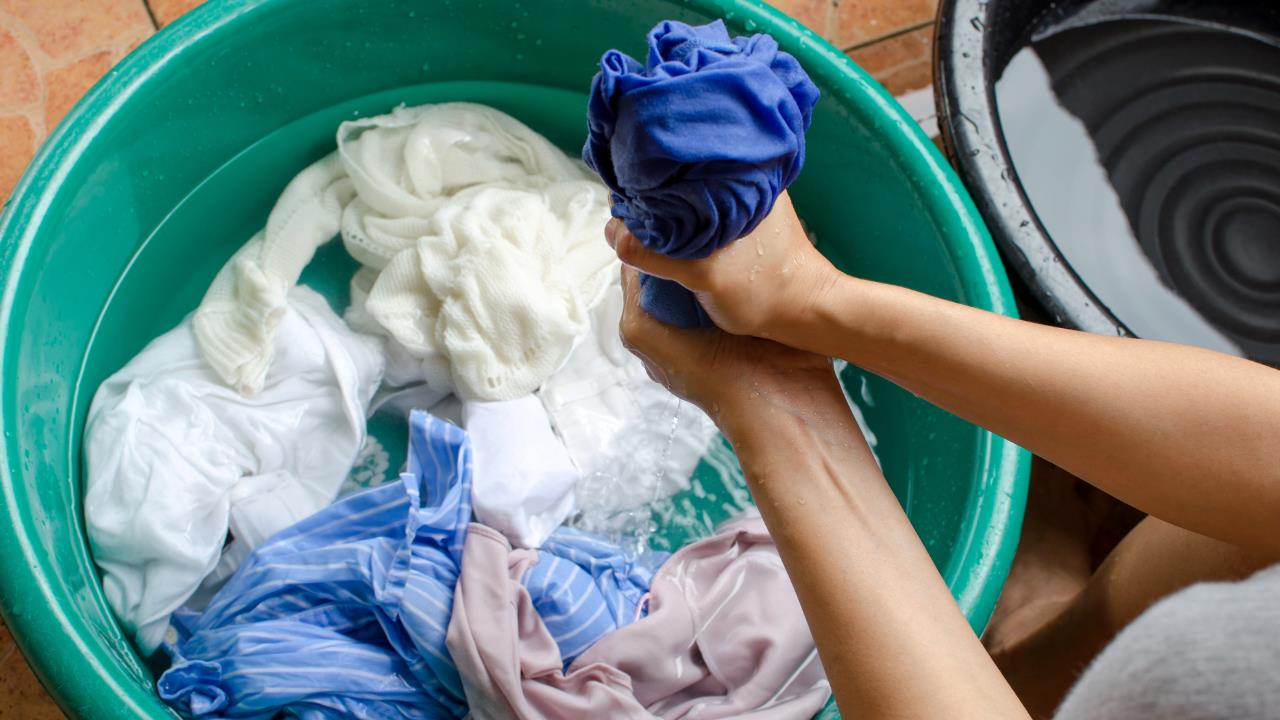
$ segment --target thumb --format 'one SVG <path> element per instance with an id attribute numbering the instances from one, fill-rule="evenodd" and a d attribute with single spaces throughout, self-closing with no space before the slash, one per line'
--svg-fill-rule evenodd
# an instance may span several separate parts
<path id="1" fill-rule="evenodd" d="M 697 289 L 695 261 L 674 259 L 645 247 L 641 241 L 627 229 L 621 219 L 612 218 L 606 226 L 605 231 L 606 238 L 620 260 L 626 265 L 649 275 L 676 281 L 690 289 Z"/>

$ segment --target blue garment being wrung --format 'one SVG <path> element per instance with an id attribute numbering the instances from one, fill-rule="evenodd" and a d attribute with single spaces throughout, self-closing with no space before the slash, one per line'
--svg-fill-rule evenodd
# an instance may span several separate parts
<path id="1" fill-rule="evenodd" d="M 174 663 L 156 682 L 160 696 L 185 717 L 270 719 L 280 714 L 315 719 L 356 717 L 395 720 L 463 717 L 468 712 L 462 685 L 446 647 L 446 636 L 471 508 L 471 450 L 465 431 L 417 410 L 412 414 L 408 471 L 396 482 L 352 495 L 276 535 L 258 548 L 200 614 L 186 609 L 175 614 L 164 646 Z M 647 565 L 628 561 L 618 548 L 577 530 L 562 528 L 553 534 L 522 581 L 568 662 L 606 634 L 636 619 L 660 557 L 645 558 Z"/>
<path id="2" fill-rule="evenodd" d="M 776 41 L 766 35 L 730 38 L 722 20 L 698 27 L 665 20 L 648 33 L 648 57 L 644 65 L 614 49 L 602 56 L 600 72 L 594 77 L 588 109 L 589 136 L 582 157 L 613 191 L 613 212 L 647 248 L 676 259 L 699 259 L 751 232 L 770 212 L 779 194 L 797 177 L 805 161 L 805 136 L 819 92 L 794 57 L 779 50 Z M 644 276 L 641 288 L 641 304 L 660 321 L 684 327 L 713 325 L 692 294 L 674 282 Z"/>

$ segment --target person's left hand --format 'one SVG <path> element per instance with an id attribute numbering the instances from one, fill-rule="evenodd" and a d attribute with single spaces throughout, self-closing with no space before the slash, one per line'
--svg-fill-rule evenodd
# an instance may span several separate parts
<path id="1" fill-rule="evenodd" d="M 606 239 L 623 263 L 655 277 L 672 280 L 692 292 L 716 326 L 730 333 L 786 341 L 790 331 L 809 317 L 821 303 L 821 298 L 845 277 L 813 245 L 794 210 L 788 194 L 783 191 L 770 213 L 751 233 L 703 258 L 695 260 L 671 258 L 649 249 L 617 218 L 611 219 L 605 229 Z"/>
<path id="2" fill-rule="evenodd" d="M 639 272 L 625 264 L 622 268 L 622 283 L 625 296 L 620 332 L 624 345 L 643 362 L 650 376 L 678 396 L 700 407 L 718 422 L 722 406 L 771 394 L 831 385 L 839 392 L 830 361 L 824 357 L 754 337 L 729 334 L 717 328 L 681 329 L 661 323 L 646 312 L 639 303 Z"/>

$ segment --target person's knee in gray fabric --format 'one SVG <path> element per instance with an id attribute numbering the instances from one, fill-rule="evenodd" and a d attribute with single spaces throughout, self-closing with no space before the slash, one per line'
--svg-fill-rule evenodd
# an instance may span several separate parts
<path id="1" fill-rule="evenodd" d="M 1100 720 L 1128 718 L 1163 718 L 1173 720 L 1248 720 L 1280 717 L 1280 566 L 1274 566 L 1240 582 L 1206 583 L 1193 586 L 1157 603 L 1122 632 L 1085 671 L 1056 714 L 1056 720 Z"/>

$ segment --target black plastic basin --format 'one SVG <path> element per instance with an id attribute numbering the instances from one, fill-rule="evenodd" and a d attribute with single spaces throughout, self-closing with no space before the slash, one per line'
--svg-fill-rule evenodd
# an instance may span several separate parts
<path id="1" fill-rule="evenodd" d="M 934 54 L 940 121 L 945 148 L 975 199 L 1010 267 L 1055 323 L 1094 332 L 1198 343 L 1280 366 L 1280 40 L 1280 5 L 1273 2 L 1179 2 L 1155 0 L 942 0 Z"/>

